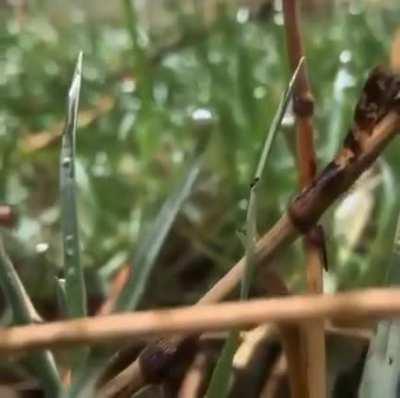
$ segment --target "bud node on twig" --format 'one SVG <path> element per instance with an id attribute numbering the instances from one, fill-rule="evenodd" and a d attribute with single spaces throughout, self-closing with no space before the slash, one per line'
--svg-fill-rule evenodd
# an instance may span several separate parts
<path id="1" fill-rule="evenodd" d="M 293 99 L 293 111 L 297 117 L 306 118 L 312 117 L 312 116 L 314 112 L 314 100 L 311 93 L 309 91 L 308 93 L 300 95 L 295 95 Z"/>

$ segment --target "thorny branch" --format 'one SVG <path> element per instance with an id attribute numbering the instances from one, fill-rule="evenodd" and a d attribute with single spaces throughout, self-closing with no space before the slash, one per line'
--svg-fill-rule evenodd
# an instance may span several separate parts
<path id="1" fill-rule="evenodd" d="M 264 236 L 258 241 L 256 249 L 256 264 L 268 264 L 269 260 L 283 248 L 308 231 L 316 224 L 322 215 L 356 180 L 376 159 L 400 128 L 400 77 L 382 67 L 376 67 L 372 72 L 366 82 L 355 111 L 355 123 L 348 133 L 343 148 L 331 163 L 329 163 L 311 185 L 300 193 L 289 206 L 288 210 Z M 162 345 L 155 343 L 145 349 L 134 363 L 124 370 L 125 375 L 132 369 L 134 370 L 130 383 L 136 387 L 130 391 L 136 390 L 139 383 L 134 381 L 139 379 L 144 383 L 149 383 L 155 380 L 159 380 L 160 374 L 165 374 L 165 369 L 171 368 L 177 358 L 173 355 L 165 354 L 177 351 L 175 347 L 188 340 L 183 336 L 175 336 L 173 340 L 168 343 L 164 340 Z M 198 301 L 197 305 L 214 303 L 222 300 L 234 291 L 241 279 L 246 261 L 242 258 L 231 269 L 225 276 L 221 279 Z M 158 372 L 151 374 L 145 373 L 143 364 L 154 359 L 154 352 L 157 352 L 157 366 Z M 110 383 L 119 384 L 120 390 L 128 387 L 117 375 Z M 102 389 L 107 391 L 107 383 Z"/>

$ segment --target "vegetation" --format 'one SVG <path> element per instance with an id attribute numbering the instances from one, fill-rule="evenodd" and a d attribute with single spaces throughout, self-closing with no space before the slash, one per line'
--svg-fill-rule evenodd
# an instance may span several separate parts
<path id="1" fill-rule="evenodd" d="M 0 114 L 0 204 L 10 205 L 17 219 L 13 228 L 5 224 L 0 231 L 7 251 L 23 285 L 3 252 L 0 273 L 5 299 L 2 303 L 2 325 L 38 322 L 32 311 L 32 301 L 43 318 L 49 320 L 111 312 L 192 304 L 245 252 L 237 232 L 246 229 L 246 259 L 251 262 L 255 232 L 269 230 L 298 190 L 293 115 L 287 111 L 277 132 L 261 178 L 257 183 L 257 206 L 250 204 L 249 191 L 268 128 L 272 125 L 278 105 L 290 77 L 282 11 L 269 5 L 256 10 L 219 3 L 215 18 L 209 19 L 200 4 L 191 11 L 184 10 L 180 1 L 171 1 L 168 24 L 145 25 L 137 8 L 128 0 L 121 2 L 121 19 L 100 21 L 69 5 L 61 18 L 47 13 L 47 1 L 33 2 L 26 8 L 5 8 L 0 11 L 1 32 L 0 82 L 2 107 Z M 319 170 L 335 157 L 351 124 L 353 109 L 368 72 L 377 64 L 388 64 L 400 8 L 395 2 L 377 7 L 363 1 L 304 11 L 302 24 L 308 70 L 315 99 L 315 141 Z M 383 157 L 359 181 L 341 203 L 326 214 L 323 223 L 327 237 L 329 273 L 324 275 L 325 289 L 330 292 L 384 284 L 391 255 L 392 238 L 398 211 L 399 142 L 394 141 Z M 55 371 L 53 357 L 47 352 L 22 362 L 3 361 L 4 371 L 22 378 L 35 360 L 42 364 L 41 371 L 30 373 L 39 380 L 49 397 L 59 393 L 63 384 L 71 387 L 71 396 L 78 396 L 84 388 L 92 388 L 101 365 L 109 362 L 115 347 L 73 350 L 73 355 L 55 352 L 59 372 Z M 296 243 L 278 257 L 286 284 L 294 292 L 305 291 L 305 261 L 301 244 Z M 260 276 L 250 287 L 244 283 L 242 298 L 265 294 L 264 280 Z M 231 361 L 236 343 L 242 338 L 233 332 L 225 348 Z M 79 60 L 72 86 L 71 78 L 79 52 L 83 51 L 82 73 Z M 82 78 L 79 106 L 76 78 Z M 213 395 L 217 397 L 220 379 L 215 381 Z M 70 89 L 70 95 L 66 110 L 65 97 Z M 74 372 L 63 371 L 73 366 Z"/>

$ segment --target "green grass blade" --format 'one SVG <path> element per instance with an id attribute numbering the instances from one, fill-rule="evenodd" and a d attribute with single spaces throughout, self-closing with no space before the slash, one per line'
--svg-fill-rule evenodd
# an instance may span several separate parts
<path id="1" fill-rule="evenodd" d="M 267 158 L 270 152 L 272 146 L 273 140 L 277 132 L 280 127 L 282 120 L 284 116 L 290 100 L 298 74 L 302 66 L 305 58 L 301 58 L 297 67 L 292 76 L 286 89 L 282 95 L 278 107 L 271 124 L 268 132 L 266 140 L 264 144 L 263 150 L 261 155 L 256 169 L 255 178 L 255 184 L 262 176 L 263 170 L 264 170 Z"/>
<path id="2" fill-rule="evenodd" d="M 245 272 L 241 283 L 240 300 L 246 300 L 249 294 L 250 288 L 254 274 L 254 264 L 255 248 L 257 237 L 257 206 L 256 202 L 257 188 L 258 183 L 262 177 L 266 162 L 272 146 L 273 140 L 280 126 L 291 96 L 296 78 L 303 62 L 302 58 L 291 79 L 287 88 L 281 98 L 279 105 L 269 129 L 266 138 L 261 155 L 258 162 L 253 180 L 250 187 L 250 191 L 246 217 L 245 236 L 243 240 L 245 244 L 245 255 L 246 263 Z M 238 346 L 239 340 L 239 332 L 235 330 L 230 333 L 214 369 L 207 393 L 207 398 L 224 398 L 228 395 L 233 358 Z"/>
<path id="3" fill-rule="evenodd" d="M 387 398 L 398 398 L 398 387 L 400 384 L 400 319 L 394 319 L 392 320 L 383 320 L 378 323 L 378 327 L 375 336 L 371 342 L 361 381 L 360 387 L 359 396 L 365 398 L 374 398 L 379 396 Z M 400 217 L 399 215 L 396 231 L 390 265 L 388 272 L 388 285 L 400 285 L 400 275 L 399 271 L 400 263 Z"/>
<path id="4" fill-rule="evenodd" d="M 141 43 L 137 12 L 133 0 L 122 0 L 122 6 L 125 20 L 131 43 L 132 51 L 132 59 L 135 77 L 138 88 L 139 95 L 142 101 L 142 105 L 145 113 L 151 109 L 152 93 L 153 88 L 150 65 L 148 63 L 148 57 L 145 46 Z"/>
<path id="5" fill-rule="evenodd" d="M 132 48 L 135 54 L 140 53 L 144 50 L 140 44 L 139 37 L 137 29 L 137 17 L 135 8 L 132 0 L 122 0 L 123 11 L 126 19 L 127 28 L 131 41 Z"/>
<path id="6" fill-rule="evenodd" d="M 2 289 L 10 304 L 13 314 L 13 320 L 15 324 L 23 324 L 35 322 L 40 322 L 40 317 L 35 310 L 29 297 L 10 260 L 5 251 L 2 240 L 0 240 L 0 270 L 1 276 L 0 281 Z"/>
<path id="7" fill-rule="evenodd" d="M 192 165 L 181 184 L 177 188 L 166 200 L 148 233 L 139 244 L 133 261 L 134 267 L 134 278 L 130 279 L 121 293 L 115 307 L 115 311 L 127 311 L 136 309 L 145 290 L 147 281 L 164 242 L 174 222 L 179 211 L 191 192 L 199 174 L 201 166 L 200 156 Z M 98 377 L 102 368 L 113 353 L 107 348 L 96 347 L 92 349 L 88 357 L 87 366 L 81 372 L 79 377 L 71 387 L 70 398 L 76 398 L 82 396 L 83 392 L 93 384 L 93 378 Z"/>
<path id="8" fill-rule="evenodd" d="M 255 248 L 257 237 L 257 224 L 256 220 L 257 212 L 257 186 L 262 177 L 263 171 L 265 168 L 266 161 L 270 152 L 274 138 L 279 129 L 293 91 L 295 82 L 299 71 L 304 61 L 303 57 L 299 63 L 290 80 L 288 86 L 282 96 L 266 137 L 261 155 L 258 162 L 253 180 L 251 184 L 246 217 L 246 224 L 245 228 L 246 234 L 246 246 L 245 250 L 246 266 L 244 276 L 241 285 L 241 300 L 247 300 L 254 271 L 254 262 Z"/>
<path id="9" fill-rule="evenodd" d="M 229 392 L 229 388 L 232 380 L 231 376 L 232 364 L 232 360 L 235 353 L 239 344 L 239 332 L 235 330 L 230 332 L 230 334 L 225 344 L 219 357 L 211 378 L 209 386 L 207 391 L 206 398 L 227 397 Z"/>
<path id="10" fill-rule="evenodd" d="M 27 324 L 41 321 L 40 317 L 37 313 L 12 263 L 5 251 L 2 239 L 0 239 L 0 285 L 11 307 L 14 324 Z M 60 397 L 62 392 L 62 387 L 58 371 L 56 367 L 54 359 L 50 351 L 46 351 L 34 354 L 23 360 L 24 365 L 28 368 L 30 372 L 38 378 L 47 397 Z"/>
<path id="11" fill-rule="evenodd" d="M 67 116 L 62 138 L 62 145 L 60 159 L 60 185 L 61 207 L 61 222 L 63 246 L 65 281 L 65 297 L 66 313 L 69 318 L 84 317 L 87 315 L 87 301 L 86 290 L 80 258 L 79 228 L 78 223 L 76 193 L 75 164 L 76 158 L 76 134 L 78 118 L 78 112 L 81 82 L 82 72 L 82 53 L 80 53 L 76 64 L 74 75 L 68 92 L 67 105 Z M 79 348 L 71 351 L 70 366 L 73 372 L 73 380 L 76 376 L 76 370 L 78 366 L 85 362 L 87 351 L 85 348 Z"/>
<path id="12" fill-rule="evenodd" d="M 60 166 L 60 183 L 61 205 L 62 231 L 64 250 L 65 286 L 67 305 L 67 309 L 69 317 L 83 317 L 87 315 L 86 300 L 86 292 L 80 260 L 80 254 L 77 211 L 75 177 L 75 145 L 80 91 L 82 70 L 82 52 L 78 58 L 75 71 L 69 91 L 67 103 L 67 118 L 65 128 L 63 133 Z"/>
<path id="13" fill-rule="evenodd" d="M 192 191 L 195 182 L 199 174 L 201 161 L 197 159 L 190 169 L 181 185 L 167 198 L 160 211 L 149 232 L 139 245 L 133 260 L 134 268 L 133 277 L 129 279 L 128 283 L 123 290 L 116 305 L 116 311 L 126 311 L 136 309 L 144 292 L 148 278 L 152 270 L 161 248 L 173 224 L 180 209 Z"/>

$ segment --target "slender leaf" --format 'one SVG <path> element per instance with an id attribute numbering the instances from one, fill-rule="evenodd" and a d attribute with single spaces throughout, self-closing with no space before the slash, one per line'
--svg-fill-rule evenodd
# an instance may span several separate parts
<path id="1" fill-rule="evenodd" d="M 198 158 L 194 163 L 187 174 L 184 180 L 177 190 L 170 195 L 163 205 L 149 232 L 140 243 L 133 259 L 134 271 L 132 275 L 121 294 L 116 304 L 116 309 L 120 311 L 126 311 L 136 309 L 144 292 L 148 278 L 154 266 L 161 249 L 181 207 L 190 194 L 194 184 L 199 174 L 201 162 Z"/>
<path id="2" fill-rule="evenodd" d="M 75 171 L 76 133 L 82 69 L 82 52 L 78 58 L 75 71 L 69 91 L 67 103 L 67 116 L 66 123 L 63 134 L 61 154 L 60 177 L 61 210 L 62 218 L 62 231 L 64 251 L 65 287 L 68 315 L 71 317 L 83 317 L 87 315 L 86 300 L 86 292 L 80 260 L 80 251 L 77 214 L 76 194 Z"/>
<path id="3" fill-rule="evenodd" d="M 145 49 L 140 39 L 140 33 L 137 12 L 133 0 L 122 0 L 122 5 L 128 31 L 131 42 L 132 52 L 132 59 L 135 77 L 138 88 L 139 95 L 142 101 L 142 106 L 146 109 L 142 110 L 147 114 L 151 107 L 153 85 L 151 77 L 151 70 L 148 63 L 148 57 Z"/>
<path id="4" fill-rule="evenodd" d="M 78 221 L 76 195 L 75 163 L 76 161 L 76 133 L 78 118 L 78 112 L 82 71 L 82 52 L 78 57 L 74 74 L 68 94 L 67 103 L 67 116 L 62 138 L 62 144 L 60 160 L 60 184 L 61 206 L 61 221 L 63 244 L 65 283 L 65 296 L 64 294 L 67 316 L 72 318 L 79 317 L 85 317 L 87 314 L 87 301 L 86 290 L 80 258 L 79 226 Z M 70 363 L 70 367 L 73 372 L 71 377 L 75 380 L 77 367 L 85 362 L 88 352 L 86 348 L 78 348 L 71 351 Z"/>
<path id="5" fill-rule="evenodd" d="M 40 317 L 36 311 L 11 261 L 5 251 L 2 239 L 0 239 L 0 285 L 11 307 L 14 324 L 27 324 L 41 321 Z M 47 396 L 52 398 L 61 396 L 62 390 L 60 379 L 53 356 L 49 350 L 31 355 L 23 361 L 25 365 L 39 380 Z"/>
<path id="6" fill-rule="evenodd" d="M 270 152 L 274 138 L 280 126 L 290 100 L 298 73 L 303 64 L 304 58 L 302 58 L 293 74 L 287 87 L 281 98 L 279 105 L 269 129 L 259 161 L 257 165 L 254 177 L 250 187 L 250 191 L 246 219 L 246 266 L 244 276 L 241 285 L 241 299 L 244 300 L 248 298 L 249 291 L 254 271 L 254 258 L 257 235 L 256 217 L 257 213 L 257 186 L 262 177 L 263 172 L 265 168 L 266 161 Z"/>
<path id="7" fill-rule="evenodd" d="M 128 30 L 130 36 L 132 48 L 134 54 L 142 53 L 143 49 L 140 43 L 138 31 L 137 27 L 138 21 L 135 7 L 132 0 L 122 0 L 123 11 L 126 19 L 127 30 Z"/>
<path id="8" fill-rule="evenodd" d="M 154 266 L 162 246 L 174 222 L 179 211 L 191 192 L 199 174 L 201 165 L 200 156 L 190 168 L 183 181 L 171 195 L 165 201 L 158 215 L 147 234 L 139 245 L 133 260 L 134 268 L 134 277 L 130 279 L 124 288 L 119 297 L 115 307 L 115 311 L 127 311 L 136 309 L 145 290 L 148 278 Z M 105 364 L 112 354 L 109 348 L 98 347 L 91 350 L 86 365 L 80 369 L 78 377 L 71 387 L 70 398 L 77 398 L 83 396 L 82 394 L 93 386 L 94 380 L 98 377 Z"/>
<path id="9" fill-rule="evenodd" d="M 246 217 L 245 236 L 243 240 L 245 244 L 245 255 L 246 263 L 245 272 L 241 284 L 241 289 L 240 296 L 241 300 L 247 300 L 254 273 L 255 255 L 255 248 L 257 237 L 257 206 L 256 202 L 257 188 L 258 183 L 262 177 L 266 162 L 272 146 L 273 140 L 280 126 L 291 96 L 296 78 L 303 63 L 303 57 L 299 63 L 291 79 L 287 88 L 283 94 L 279 105 L 267 134 L 263 149 L 258 162 L 253 180 L 250 186 L 250 191 Z M 207 398 L 222 398 L 228 396 L 233 358 L 239 343 L 239 331 L 233 330 L 226 341 L 221 354 L 214 369 L 207 393 Z"/>
<path id="10" fill-rule="evenodd" d="M 228 396 L 229 390 L 230 385 L 232 380 L 231 376 L 232 360 L 237 349 L 239 344 L 239 332 L 236 330 L 230 332 L 230 334 L 223 348 L 212 375 L 206 396 L 207 398 L 218 397 L 224 397 Z"/>

